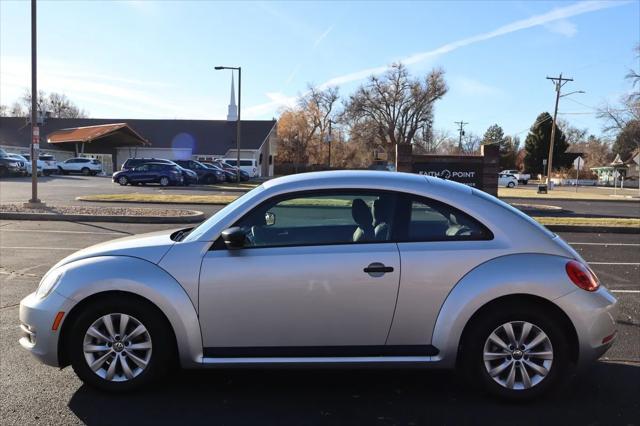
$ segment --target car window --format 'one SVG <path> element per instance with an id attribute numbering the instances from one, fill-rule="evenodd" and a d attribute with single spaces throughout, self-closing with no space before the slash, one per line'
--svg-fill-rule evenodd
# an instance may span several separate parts
<path id="1" fill-rule="evenodd" d="M 136 171 L 140 171 L 140 172 L 144 171 L 148 171 L 149 169 L 149 165 L 147 164 L 145 164 L 135 168 Z"/>
<path id="2" fill-rule="evenodd" d="M 385 193 L 377 193 L 366 191 L 343 191 L 331 192 L 323 191 L 273 199 L 261 204 L 240 220 L 235 226 L 241 227 L 246 236 L 246 247 L 266 247 L 366 243 L 390 241 L 392 233 L 393 212 L 395 207 L 395 196 Z"/>
<path id="3" fill-rule="evenodd" d="M 490 231 L 479 222 L 460 210 L 440 202 L 423 198 L 415 198 L 410 199 L 410 218 L 405 241 L 437 241 L 460 240 L 484 240 L 493 238 Z"/>

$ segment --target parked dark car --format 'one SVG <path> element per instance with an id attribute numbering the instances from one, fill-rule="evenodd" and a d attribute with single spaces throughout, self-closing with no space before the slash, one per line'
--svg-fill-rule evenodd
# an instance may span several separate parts
<path id="1" fill-rule="evenodd" d="M 129 184 L 133 185 L 138 184 L 157 183 L 162 186 L 177 185 L 181 185 L 183 181 L 182 171 L 175 165 L 153 162 L 149 162 L 133 168 L 119 171 L 113 174 L 113 181 L 123 186 Z"/>
<path id="2" fill-rule="evenodd" d="M 228 172 L 223 169 L 220 167 L 212 163 L 208 162 L 200 162 L 206 167 L 215 171 L 218 182 L 224 182 L 229 181 Z"/>
<path id="3" fill-rule="evenodd" d="M 238 168 L 220 160 L 214 160 L 212 163 L 217 166 L 230 173 L 233 174 L 233 178 L 227 181 L 233 182 L 237 182 Z M 240 170 L 240 181 L 246 181 L 250 179 L 249 174 L 241 169 Z"/>
<path id="4" fill-rule="evenodd" d="M 22 174 L 22 170 L 20 166 L 18 161 L 7 156 L 7 154 L 4 150 L 0 149 L 0 176 L 3 177 L 7 176 L 20 175 Z"/>
<path id="5" fill-rule="evenodd" d="M 216 183 L 221 181 L 221 176 L 218 175 L 215 170 L 211 169 L 201 163 L 197 161 L 191 160 L 176 160 L 175 162 L 182 167 L 197 173 L 198 177 L 198 181 L 201 183 L 208 184 Z"/>
<path id="6" fill-rule="evenodd" d="M 181 172 L 183 176 L 183 185 L 187 186 L 191 184 L 195 184 L 198 183 L 198 177 L 197 173 L 182 167 L 175 162 L 171 160 L 164 159 L 146 158 L 128 158 L 122 166 L 121 170 L 128 170 L 144 164 L 151 163 L 160 163 L 164 164 L 173 165 L 177 167 Z"/>

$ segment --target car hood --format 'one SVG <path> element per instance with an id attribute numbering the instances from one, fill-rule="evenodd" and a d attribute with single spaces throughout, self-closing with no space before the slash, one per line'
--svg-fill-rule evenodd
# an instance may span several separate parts
<path id="1" fill-rule="evenodd" d="M 140 258 L 156 264 L 160 262 L 163 257 L 175 242 L 170 237 L 177 229 L 172 230 L 167 230 L 121 238 L 94 245 L 78 251 L 63 259 L 56 264 L 54 268 L 79 260 L 93 257 L 104 256 L 127 256 Z"/>

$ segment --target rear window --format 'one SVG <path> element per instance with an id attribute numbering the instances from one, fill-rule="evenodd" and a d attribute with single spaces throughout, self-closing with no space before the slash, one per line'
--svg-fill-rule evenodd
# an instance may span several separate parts
<path id="1" fill-rule="evenodd" d="M 489 230 L 483 225 L 465 213 L 453 207 L 437 201 L 424 198 L 413 198 L 411 201 L 410 219 L 406 237 L 407 241 L 436 241 L 459 240 L 489 240 L 494 237 Z"/>
<path id="2" fill-rule="evenodd" d="M 93 164 L 97 164 L 95 165 L 100 164 L 101 164 L 99 160 L 98 160 L 95 159 L 90 162 Z"/>

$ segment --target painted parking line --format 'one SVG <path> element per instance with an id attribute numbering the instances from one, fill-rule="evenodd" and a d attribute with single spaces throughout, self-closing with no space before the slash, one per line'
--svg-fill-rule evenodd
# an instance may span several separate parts
<path id="1" fill-rule="evenodd" d="M 640 263 L 634 262 L 594 262 L 588 261 L 586 262 L 590 265 L 607 265 L 628 266 L 640 266 Z"/>
<path id="2" fill-rule="evenodd" d="M 625 246 L 640 247 L 640 243 L 605 243 L 583 242 L 570 242 L 567 244 L 574 245 L 579 245 L 600 246 Z"/>
<path id="3" fill-rule="evenodd" d="M 615 290 L 609 290 L 610 292 L 615 293 L 627 293 L 636 294 L 640 294 L 640 290 L 617 290 L 613 289 Z"/>
<path id="4" fill-rule="evenodd" d="M 82 248 L 76 248 L 54 247 L 34 247 L 12 246 L 1 246 L 0 250 L 60 250 L 75 251 L 82 250 Z"/>
<path id="5" fill-rule="evenodd" d="M 79 231 L 57 230 L 51 230 L 29 229 L 0 229 L 0 232 L 26 232 L 49 233 L 74 234 L 82 234 L 105 235 L 128 235 L 124 232 L 106 232 L 84 231 Z"/>

